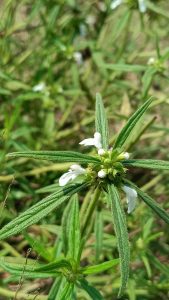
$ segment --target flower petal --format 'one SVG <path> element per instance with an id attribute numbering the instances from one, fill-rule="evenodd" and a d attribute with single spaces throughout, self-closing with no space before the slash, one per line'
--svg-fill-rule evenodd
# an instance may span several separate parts
<path id="1" fill-rule="evenodd" d="M 116 9 L 116 7 L 117 7 L 121 4 L 122 4 L 123 1 L 121 0 L 113 0 L 111 3 L 110 8 L 112 9 Z"/>
<path id="2" fill-rule="evenodd" d="M 126 185 L 122 186 L 122 190 L 126 193 L 128 208 L 128 213 L 130 213 L 134 210 L 136 205 L 137 193 L 135 189 L 131 188 L 128 186 L 124 186 Z"/>
<path id="3" fill-rule="evenodd" d="M 147 9 L 146 5 L 145 0 L 138 0 L 139 9 L 141 13 L 145 13 Z"/>
<path id="4" fill-rule="evenodd" d="M 101 149 L 102 148 L 101 139 L 101 134 L 99 132 L 95 132 L 94 136 L 95 146 L 97 149 Z"/>
<path id="5" fill-rule="evenodd" d="M 68 172 L 63 174 L 59 179 L 59 185 L 61 186 L 65 186 L 71 179 L 72 181 L 72 173 L 73 172 L 69 171 Z"/>
<path id="6" fill-rule="evenodd" d="M 94 146 L 98 149 L 102 148 L 101 139 L 101 134 L 99 132 L 95 132 L 94 137 L 95 138 L 91 138 L 85 139 L 79 143 L 80 145 L 89 146 Z"/>
<path id="7" fill-rule="evenodd" d="M 95 141 L 94 138 L 90 138 L 82 140 L 82 141 L 78 144 L 86 146 L 91 146 L 95 145 Z"/>
<path id="8" fill-rule="evenodd" d="M 70 170 L 73 170 L 71 171 L 78 175 L 81 174 L 83 174 L 87 171 L 79 165 L 77 164 L 72 165 L 70 166 Z"/>

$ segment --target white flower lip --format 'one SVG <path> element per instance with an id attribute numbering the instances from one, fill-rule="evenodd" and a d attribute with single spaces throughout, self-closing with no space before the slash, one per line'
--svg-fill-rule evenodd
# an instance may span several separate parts
<path id="1" fill-rule="evenodd" d="M 147 9 L 146 5 L 145 0 L 138 0 L 139 9 L 141 13 L 145 13 Z"/>
<path id="2" fill-rule="evenodd" d="M 69 172 L 64 173 L 60 178 L 59 181 L 59 185 L 61 186 L 65 186 L 69 181 L 73 180 L 78 176 L 86 173 L 86 170 L 79 165 L 75 164 L 73 165 L 72 165 L 68 171 Z"/>
<path id="3" fill-rule="evenodd" d="M 124 185 L 123 184 L 122 189 L 126 194 L 128 207 L 128 213 L 131 213 L 135 208 L 136 204 L 137 194 L 136 190 L 128 186 Z"/>
<path id="4" fill-rule="evenodd" d="M 40 92 L 44 90 L 46 86 L 44 82 L 40 82 L 40 83 L 36 85 L 31 89 L 35 92 Z"/>
<path id="5" fill-rule="evenodd" d="M 73 56 L 75 61 L 77 61 L 75 62 L 80 65 L 84 62 L 83 61 L 82 53 L 78 51 L 76 52 L 74 52 Z"/>
<path id="6" fill-rule="evenodd" d="M 95 132 L 94 137 L 95 138 L 91 138 L 85 139 L 79 143 L 80 145 L 87 146 L 94 146 L 98 149 L 101 149 L 102 148 L 101 139 L 101 134 L 99 132 Z"/>
<path id="7" fill-rule="evenodd" d="M 147 64 L 149 65 L 153 65 L 155 62 L 155 58 L 154 57 L 150 57 L 148 60 Z"/>
<path id="8" fill-rule="evenodd" d="M 113 10 L 117 8 L 118 6 L 122 4 L 123 0 L 113 0 L 111 3 L 110 8 Z"/>

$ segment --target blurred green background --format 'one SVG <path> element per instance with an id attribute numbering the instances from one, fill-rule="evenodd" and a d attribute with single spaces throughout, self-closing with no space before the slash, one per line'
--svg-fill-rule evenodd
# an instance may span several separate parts
<path id="1" fill-rule="evenodd" d="M 35 1 L 28 0 L 22 1 L 7 0 L 0 2 L 0 133 L 1 140 L 0 159 L 1 170 L 0 179 L 1 202 L 0 221 L 2 226 L 27 208 L 41 199 L 43 195 L 36 191 L 41 188 L 54 183 L 70 164 L 55 164 L 43 161 L 35 161 L 23 158 L 12 160 L 5 160 L 5 153 L 26 150 L 81 150 L 79 143 L 82 139 L 93 136 L 94 124 L 95 94 L 101 92 L 109 120 L 112 142 L 115 135 L 135 109 L 152 95 L 157 99 L 156 104 L 145 116 L 142 126 L 139 130 L 141 137 L 139 141 L 133 137 L 129 149 L 133 157 L 169 160 L 168 146 L 169 142 L 169 72 L 168 68 L 169 48 L 169 2 L 165 0 L 145 1 L 147 11 L 141 12 L 137 0 L 124 1 L 117 7 L 112 10 L 112 1 L 39 0 Z M 168 227 L 140 201 L 136 210 L 127 217 L 132 256 L 130 280 L 125 298 L 130 300 L 169 299 L 169 262 Z M 167 172 L 159 172 L 139 169 L 128 174 L 133 181 L 150 195 L 168 211 L 169 184 Z M 38 224 L 30 227 L 29 232 L 53 255 L 57 255 L 60 235 L 60 224 L 63 208 L 52 213 Z M 0 256 L 25 257 L 29 248 L 33 248 L 29 257 L 43 261 L 44 257 L 28 238 L 18 235 L 0 243 Z M 116 299 L 120 276 L 117 268 L 116 272 L 110 271 L 89 278 L 90 282 L 102 292 L 106 300 Z M 100 262 L 117 257 L 116 241 L 109 217 L 105 209 L 103 216 L 103 237 L 102 252 L 99 258 Z M 39 280 L 24 280 L 21 287 L 21 292 L 47 295 L 52 285 L 51 278 Z M 13 299 L 15 293 L 6 296 L 5 291 L 14 290 L 19 282 L 0 268 L 0 299 Z M 95 236 L 94 231 L 83 254 L 83 259 L 91 264 L 96 262 L 95 251 Z M 90 299 L 80 291 L 77 300 Z M 40 296 L 36 299 L 47 299 L 47 296 Z"/>

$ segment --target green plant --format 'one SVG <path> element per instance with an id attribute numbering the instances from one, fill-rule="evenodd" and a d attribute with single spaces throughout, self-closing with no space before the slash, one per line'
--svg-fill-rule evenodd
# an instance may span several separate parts
<path id="1" fill-rule="evenodd" d="M 54 187 L 54 193 L 37 203 L 3 227 L 0 231 L 0 240 L 4 239 L 16 234 L 24 230 L 29 226 L 36 223 L 59 206 L 69 200 L 68 204 L 64 212 L 62 220 L 62 240 L 64 257 L 62 254 L 58 259 L 45 264 L 41 264 L 32 267 L 32 262 L 28 259 L 25 271 L 24 276 L 30 278 L 42 278 L 51 277 L 56 278 L 49 295 L 49 299 L 72 299 L 75 292 L 75 286 L 85 290 L 89 294 L 92 299 L 103 299 L 101 293 L 93 287 L 86 281 L 85 276 L 89 274 L 93 274 L 107 270 L 113 267 L 119 263 L 119 259 L 114 259 L 97 265 L 85 267 L 81 267 L 80 262 L 83 249 L 87 238 L 91 232 L 93 224 L 93 214 L 98 207 L 103 205 L 101 195 L 104 194 L 108 206 L 111 210 L 116 235 L 119 254 L 121 273 L 121 284 L 118 296 L 121 297 L 125 290 L 128 281 L 129 271 L 130 254 L 126 218 L 120 196 L 121 190 L 126 194 L 129 214 L 134 209 L 137 196 L 142 200 L 158 214 L 165 222 L 169 224 L 169 215 L 149 196 L 141 190 L 133 183 L 126 178 L 128 168 L 133 168 L 137 167 L 150 169 L 169 170 L 169 162 L 160 160 L 142 159 L 130 159 L 127 151 L 128 142 L 139 124 L 143 115 L 153 102 L 152 98 L 146 101 L 129 119 L 115 139 L 113 147 L 109 149 L 109 138 L 108 125 L 106 115 L 100 94 L 96 94 L 96 116 L 95 120 L 96 132 L 93 138 L 83 140 L 80 144 L 87 146 L 94 146 L 98 149 L 96 154 L 88 155 L 77 152 L 65 151 L 29 151 L 10 153 L 6 157 L 23 157 L 61 162 L 71 162 L 83 164 L 84 168 L 76 164 L 71 166 L 68 172 L 61 176 L 58 183 Z M 1 267 L 13 274 L 20 276 L 23 270 L 23 264 L 11 262 L 4 258 L 0 258 L 0 263 Z M 81 191 L 89 189 L 92 188 L 94 195 L 91 201 L 86 197 L 81 207 L 80 214 L 81 218 L 79 218 L 79 204 L 77 194 Z M 75 179 L 74 183 L 68 182 Z"/>

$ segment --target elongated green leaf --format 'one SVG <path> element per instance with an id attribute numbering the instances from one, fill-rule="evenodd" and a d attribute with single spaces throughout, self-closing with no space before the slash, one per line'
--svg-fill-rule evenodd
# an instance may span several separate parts
<path id="1" fill-rule="evenodd" d="M 61 292 L 60 297 L 59 299 L 57 298 L 55 299 L 61 300 L 72 300 L 72 295 L 74 288 L 74 284 L 71 282 L 69 282 L 67 281 Z"/>
<path id="2" fill-rule="evenodd" d="M 54 183 L 54 184 L 49 185 L 45 187 L 41 188 L 36 191 L 37 194 L 50 193 L 56 192 L 56 191 L 60 189 L 60 187 L 58 183 Z"/>
<path id="3" fill-rule="evenodd" d="M 94 287 L 89 284 L 87 280 L 83 279 L 81 280 L 79 280 L 79 282 L 81 286 L 81 288 L 85 290 L 90 296 L 92 300 L 104 300 L 104 299 L 98 290 L 97 291 Z"/>
<path id="4" fill-rule="evenodd" d="M 120 203 L 120 198 L 117 189 L 113 184 L 109 184 L 108 187 L 108 201 L 112 212 L 113 218 L 114 227 L 116 235 L 120 259 L 121 275 L 121 284 L 118 296 L 121 297 L 124 292 L 125 289 L 128 281 L 129 273 L 130 253 L 127 228 L 125 215 Z"/>
<path id="5" fill-rule="evenodd" d="M 47 264 L 39 267 L 34 269 L 36 270 L 35 271 L 49 272 L 53 271 L 57 269 L 66 268 L 69 270 L 73 269 L 72 268 L 71 264 L 70 263 L 67 259 L 61 258 L 62 259 L 58 259 L 53 262 Z"/>
<path id="6" fill-rule="evenodd" d="M 72 295 L 74 287 L 74 284 L 70 282 L 69 283 L 64 276 L 57 278 L 53 285 L 48 297 L 48 300 L 72 300 Z"/>
<path id="7" fill-rule="evenodd" d="M 169 265 L 165 265 L 164 263 L 161 263 L 149 250 L 148 255 L 149 258 L 151 263 L 153 263 L 153 264 L 160 272 L 164 273 L 167 277 L 168 279 L 169 275 Z"/>
<path id="8" fill-rule="evenodd" d="M 95 250 L 96 256 L 95 254 L 96 259 L 96 263 L 98 263 L 100 256 L 102 252 L 103 238 L 103 216 L 102 211 L 97 211 L 95 219 L 95 240 L 96 238 L 95 245 Z"/>
<path id="9" fill-rule="evenodd" d="M 69 228 L 69 224 L 70 218 L 69 220 L 69 215 L 71 208 L 71 201 L 69 201 L 65 209 L 64 210 L 62 217 L 62 222 L 61 226 L 62 232 L 62 241 L 63 245 L 64 255 L 67 256 L 69 246 L 68 244 Z"/>
<path id="10" fill-rule="evenodd" d="M 69 225 L 68 232 L 68 251 L 67 256 L 72 258 L 76 261 L 77 261 L 79 253 L 80 242 L 81 240 L 80 229 L 79 210 L 79 206 L 77 194 L 73 196 L 71 208 L 69 216 L 69 222 L 68 227 Z"/>
<path id="11" fill-rule="evenodd" d="M 162 9 L 159 5 L 160 4 L 156 4 L 151 1 L 146 1 L 146 4 L 148 8 L 154 12 L 163 16 L 164 17 L 169 19 L 169 15 L 167 10 Z"/>
<path id="12" fill-rule="evenodd" d="M 139 121 L 144 113 L 148 108 L 154 99 L 150 98 L 130 117 L 126 124 L 122 129 L 119 134 L 115 142 L 114 147 L 115 148 L 119 147 L 119 148 L 123 146 L 126 141 L 128 137 L 131 133 L 136 125 Z"/>
<path id="13" fill-rule="evenodd" d="M 45 278 L 54 277 L 58 276 L 58 273 L 56 271 L 52 272 L 49 272 L 35 271 L 35 266 L 39 264 L 34 262 L 36 261 L 32 261 L 28 259 L 21 259 L 19 260 L 23 262 L 15 262 L 13 258 L 7 257 L 1 257 L 0 260 L 0 266 L 5 270 L 11 274 L 21 277 L 24 273 L 24 277 L 27 278 Z"/>
<path id="14" fill-rule="evenodd" d="M 25 151 L 21 152 L 16 152 L 7 154 L 7 157 L 22 157 L 36 159 L 52 161 L 63 162 L 69 162 L 88 163 L 100 163 L 100 161 L 98 158 L 83 154 L 78 152 L 68 151 Z"/>
<path id="15" fill-rule="evenodd" d="M 161 218 L 168 224 L 169 224 L 169 214 L 158 204 L 148 195 L 145 193 L 134 184 L 128 180 L 125 180 L 125 182 L 135 189 L 137 191 L 138 195 L 152 210 Z"/>
<path id="16" fill-rule="evenodd" d="M 127 166 L 136 167 L 146 168 L 151 169 L 168 170 L 169 170 L 169 162 L 167 161 L 159 160 L 143 159 L 134 159 L 132 160 L 127 160 L 123 161 L 123 163 L 127 168 Z"/>
<path id="17" fill-rule="evenodd" d="M 95 123 L 96 131 L 100 133 L 102 138 L 102 146 L 104 149 L 108 149 L 109 145 L 109 135 L 108 124 L 106 115 L 101 95 L 98 92 L 96 95 L 96 112 Z"/>
<path id="18" fill-rule="evenodd" d="M 137 188 L 138 189 L 136 189 L 139 196 L 147 205 L 153 209 L 153 211 L 155 211 L 157 215 L 163 219 L 168 225 L 169 223 L 169 214 L 149 196 L 145 193 L 144 192 Z"/>
<path id="19" fill-rule="evenodd" d="M 62 281 L 65 280 L 66 280 L 63 276 L 61 277 L 56 278 L 56 279 L 53 284 L 51 289 L 50 290 L 48 297 L 48 300 L 56 300 L 56 297 L 58 293 L 60 288 L 62 288 Z"/>
<path id="20" fill-rule="evenodd" d="M 45 198 L 24 212 L 9 223 L 0 230 L 0 239 L 3 239 L 9 237 L 9 236 L 17 234 L 23 230 L 31 225 L 36 223 L 41 219 L 47 215 L 53 210 L 60 206 L 61 204 L 67 200 L 75 193 L 86 187 L 88 185 L 85 183 L 81 184 L 72 184 L 66 187 L 62 188 L 58 191 Z"/>
<path id="21" fill-rule="evenodd" d="M 100 67 L 104 67 L 103 68 L 112 70 L 116 71 L 127 72 L 137 72 L 144 71 L 146 68 L 146 66 L 138 65 L 122 64 L 102 64 L 104 65 L 100 65 Z"/>
<path id="22" fill-rule="evenodd" d="M 93 266 L 86 267 L 82 269 L 81 268 L 81 272 L 86 275 L 100 273 L 113 267 L 113 266 L 117 266 L 115 265 L 119 264 L 119 259 L 114 259 L 112 260 L 111 260 L 107 262 L 106 262 Z"/>
<path id="23" fill-rule="evenodd" d="M 146 97 L 152 82 L 154 76 L 157 72 L 157 68 L 153 67 L 155 66 L 151 66 L 149 67 L 148 67 L 144 74 L 143 78 L 142 76 L 143 89 L 142 93 L 143 98 Z"/>

